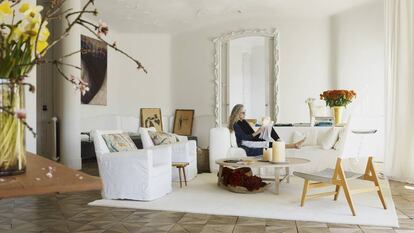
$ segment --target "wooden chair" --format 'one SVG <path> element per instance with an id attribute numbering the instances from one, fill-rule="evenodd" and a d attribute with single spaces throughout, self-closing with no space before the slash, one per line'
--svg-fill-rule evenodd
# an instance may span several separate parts
<path id="1" fill-rule="evenodd" d="M 294 172 L 295 175 L 304 179 L 304 185 L 301 200 L 301 205 L 303 208 L 305 200 L 334 195 L 333 196 L 334 200 L 337 200 L 341 188 L 343 189 L 345 196 L 353 216 L 356 216 L 356 212 L 352 201 L 351 194 L 376 191 L 384 208 L 387 209 L 383 194 L 374 168 L 372 156 L 363 156 L 368 158 L 364 174 L 361 174 L 353 172 L 344 171 L 342 164 L 344 156 L 339 156 L 336 161 L 336 165 L 334 169 L 328 168 L 319 172 L 311 173 Z M 352 152 L 358 154 L 355 156 L 346 156 L 349 157 L 356 157 L 361 151 L 361 145 L 363 145 L 365 135 L 374 134 L 377 130 L 359 131 L 354 131 L 350 130 L 352 126 L 349 121 L 345 128 L 345 142 L 341 153 L 340 154 Z M 350 190 L 347 182 L 353 179 L 360 179 L 374 183 L 375 189 L 369 188 L 366 189 Z M 332 185 L 335 185 L 335 191 L 313 194 L 308 194 L 309 190 L 313 188 L 321 188 Z M 359 137 L 361 137 L 358 140 L 351 140 Z M 359 148 L 355 147 L 359 146 Z"/>
<path id="2" fill-rule="evenodd" d="M 294 175 L 305 179 L 301 201 L 301 206 L 304 207 L 305 200 L 317 198 L 325 196 L 333 195 L 336 202 L 341 188 L 343 189 L 346 199 L 353 215 L 356 216 L 356 212 L 354 208 L 352 199 L 351 194 L 367 192 L 373 191 L 377 191 L 379 197 L 384 208 L 387 209 L 386 205 L 378 179 L 372 161 L 372 157 L 369 156 L 365 172 L 366 173 L 362 174 L 352 172 L 348 172 L 344 171 L 341 164 L 342 160 L 341 158 L 337 158 L 335 169 L 326 169 L 322 171 L 315 173 L 305 174 L 307 173 L 294 172 Z M 358 178 L 375 183 L 375 190 L 370 189 L 372 188 L 355 190 L 350 191 L 347 181 Z M 308 192 L 311 188 L 318 188 L 325 187 L 331 185 L 335 185 L 335 191 L 313 194 L 309 195 Z"/>

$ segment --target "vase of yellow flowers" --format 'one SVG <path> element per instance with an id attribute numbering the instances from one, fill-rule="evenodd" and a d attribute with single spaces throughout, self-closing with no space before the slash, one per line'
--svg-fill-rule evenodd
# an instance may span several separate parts
<path id="1" fill-rule="evenodd" d="M 64 73 L 60 67 L 69 66 L 73 68 L 80 69 L 79 65 L 66 63 L 64 58 L 81 53 L 88 53 L 87 50 L 74 51 L 55 60 L 47 60 L 45 56 L 47 52 L 69 35 L 72 28 L 76 25 L 83 27 L 108 46 L 135 62 L 137 68 L 147 72 L 140 62 L 118 48 L 115 42 L 109 43 L 102 37 L 108 33 L 108 25 L 100 21 L 96 24 L 85 18 L 84 15 L 98 16 L 97 9 L 90 8 L 94 6 L 94 0 L 86 0 L 82 8 L 78 10 L 64 7 L 65 0 L 54 0 L 49 2 L 48 10 L 43 11 L 43 6 L 30 4 L 19 0 L 0 0 L 0 176 L 24 173 L 26 167 L 25 130 L 29 130 L 36 135 L 32 128 L 26 123 L 25 100 L 25 91 L 35 92 L 35 87 L 26 81 L 27 76 L 36 65 L 53 65 L 62 77 L 73 84 L 83 94 L 89 90 L 88 84 L 81 79 Z M 48 22 L 53 20 L 63 20 L 67 22 L 67 26 L 61 35 L 57 35 L 55 40 L 48 42 L 49 37 Z"/>
<path id="2" fill-rule="evenodd" d="M 0 74 L 0 171 L 0 175 L 11 175 L 23 173 L 26 167 L 25 129 L 27 124 L 25 120 L 26 116 L 25 110 L 25 87 L 28 86 L 30 91 L 34 91 L 34 87 L 26 82 L 25 84 L 25 79 L 35 64 L 29 65 L 36 54 L 41 54 L 48 45 L 47 41 L 50 34 L 46 23 L 41 24 L 42 19 L 40 14 L 41 6 L 30 6 L 27 2 L 18 6 L 12 2 L 3 0 L 0 4 Z"/>
<path id="3" fill-rule="evenodd" d="M 343 112 L 346 106 L 355 98 L 356 94 L 353 90 L 327 90 L 320 94 L 320 98 L 326 102 L 326 106 L 328 106 L 331 108 L 333 117 L 334 117 L 335 125 L 340 125 L 342 122 L 342 118 Z"/>

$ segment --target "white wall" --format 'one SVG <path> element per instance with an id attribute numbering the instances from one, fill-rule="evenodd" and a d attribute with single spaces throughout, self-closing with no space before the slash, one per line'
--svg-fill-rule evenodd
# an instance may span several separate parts
<path id="1" fill-rule="evenodd" d="M 384 72 L 385 62 L 384 51 L 385 41 L 384 10 L 383 1 L 374 1 L 374 2 L 355 8 L 350 9 L 331 18 L 332 54 L 332 61 L 331 72 L 334 83 L 334 87 L 340 89 L 354 89 L 357 93 L 357 99 L 350 106 L 348 113 L 352 107 L 358 106 L 354 113 L 365 117 L 369 120 L 360 123 L 360 127 L 369 128 L 375 128 L 379 130 L 379 158 L 383 157 L 384 134 L 385 94 L 385 85 Z"/>
<path id="2" fill-rule="evenodd" d="M 204 148 L 208 146 L 209 129 L 214 127 L 214 110 L 215 102 L 213 67 L 213 56 L 214 48 L 211 40 L 221 34 L 242 29 L 261 28 L 278 28 L 280 35 L 280 96 L 281 100 L 280 109 L 280 122 L 309 122 L 309 113 L 304 100 L 308 97 L 318 97 L 321 91 L 331 86 L 329 74 L 329 25 L 329 19 L 259 19 L 244 21 L 229 22 L 225 24 L 216 25 L 175 35 L 172 39 L 172 72 L 173 78 L 172 89 L 174 108 L 190 108 L 195 109 L 194 135 L 198 136 L 200 145 Z"/>
<path id="3" fill-rule="evenodd" d="M 173 115 L 171 96 L 171 53 L 170 36 L 166 34 L 135 34 L 119 33 L 111 29 L 109 36 L 109 41 L 116 41 L 119 48 L 123 49 L 133 57 L 141 61 L 148 71 L 147 75 L 141 70 L 136 69 L 135 63 L 129 60 L 124 56 L 108 47 L 107 101 L 107 106 L 89 105 L 82 105 L 81 108 L 81 130 L 85 131 L 98 127 L 105 127 L 105 125 L 95 124 L 98 126 L 91 125 L 91 119 L 98 117 L 116 115 L 132 118 L 139 118 L 139 108 L 152 107 L 161 108 L 163 115 Z"/>

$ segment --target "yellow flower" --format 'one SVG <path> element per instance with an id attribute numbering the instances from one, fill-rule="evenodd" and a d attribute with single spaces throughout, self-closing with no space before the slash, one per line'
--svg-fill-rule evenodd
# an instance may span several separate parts
<path id="1" fill-rule="evenodd" d="M 12 31 L 12 33 L 10 39 L 17 42 L 18 41 L 22 39 L 27 39 L 27 36 L 24 36 L 23 31 L 20 27 L 14 27 Z"/>
<path id="2" fill-rule="evenodd" d="M 37 46 L 37 51 L 35 52 L 40 53 L 44 52 L 45 48 L 47 48 L 48 44 L 48 42 L 44 41 L 38 41 Z M 34 50 L 34 45 L 33 48 L 32 50 Z"/>
<path id="3" fill-rule="evenodd" d="M 19 11 L 23 13 L 26 19 L 31 23 L 39 23 L 41 20 L 41 16 L 40 12 L 44 9 L 43 8 L 42 6 L 30 6 L 30 4 L 25 4 L 27 3 L 23 4 L 19 10 Z"/>
<path id="4" fill-rule="evenodd" d="M 19 9 L 20 12 L 23 13 L 29 9 L 30 8 L 30 4 L 26 2 L 27 3 L 23 3 L 21 7 Z"/>
<path id="5" fill-rule="evenodd" d="M 0 3 L 0 14 L 7 15 L 8 15 L 12 14 L 12 10 L 10 1 L 6 0 L 4 0 L 4 1 Z"/>

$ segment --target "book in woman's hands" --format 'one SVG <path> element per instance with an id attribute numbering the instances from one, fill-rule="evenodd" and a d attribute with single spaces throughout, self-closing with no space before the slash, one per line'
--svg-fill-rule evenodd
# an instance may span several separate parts
<path id="1" fill-rule="evenodd" d="M 274 122 L 275 121 L 271 121 L 270 117 L 266 116 L 267 117 L 263 117 L 262 120 L 262 127 L 273 126 Z"/>

